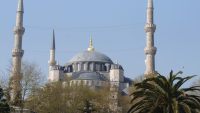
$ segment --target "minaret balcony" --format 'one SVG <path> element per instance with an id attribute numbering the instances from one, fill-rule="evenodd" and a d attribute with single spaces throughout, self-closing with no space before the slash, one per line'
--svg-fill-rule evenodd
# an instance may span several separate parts
<path id="1" fill-rule="evenodd" d="M 13 32 L 14 30 L 14 34 L 19 34 L 23 35 L 25 31 L 25 28 L 20 26 L 15 26 Z"/>
<path id="2" fill-rule="evenodd" d="M 55 66 L 56 65 L 56 61 L 48 61 L 49 65 L 51 66 Z"/>
<path id="3" fill-rule="evenodd" d="M 13 49 L 12 52 L 12 56 L 15 57 L 22 57 L 24 53 L 24 50 L 17 49 Z"/>
<path id="4" fill-rule="evenodd" d="M 145 32 L 155 32 L 156 29 L 156 25 L 155 24 L 147 23 L 145 26 Z"/>
<path id="5" fill-rule="evenodd" d="M 144 49 L 145 53 L 146 54 L 155 55 L 157 50 L 157 48 L 155 47 L 147 47 Z"/>

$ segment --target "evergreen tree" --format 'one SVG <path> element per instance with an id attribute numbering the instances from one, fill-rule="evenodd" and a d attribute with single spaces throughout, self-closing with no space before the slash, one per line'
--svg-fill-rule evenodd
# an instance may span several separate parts
<path id="1" fill-rule="evenodd" d="M 4 97 L 4 93 L 2 88 L 0 86 L 0 113 L 9 113 L 10 112 L 10 108 L 5 98 Z"/>

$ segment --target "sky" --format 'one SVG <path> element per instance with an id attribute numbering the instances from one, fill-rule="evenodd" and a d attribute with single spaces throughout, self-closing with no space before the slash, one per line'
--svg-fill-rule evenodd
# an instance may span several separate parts
<path id="1" fill-rule="evenodd" d="M 24 0 L 24 7 L 25 11 L 24 16 L 24 26 L 26 29 L 23 39 L 23 48 L 25 52 L 23 58 L 23 60 L 36 63 L 47 77 L 48 71 L 48 66 L 49 52 L 52 36 L 52 30 L 55 29 L 56 39 L 56 58 L 60 65 L 64 65 L 66 63 L 76 54 L 87 49 L 89 41 L 90 35 L 92 35 L 95 49 L 100 52 L 105 54 L 111 58 L 115 62 L 117 62 L 122 65 L 125 71 L 125 75 L 133 79 L 144 73 L 145 67 L 144 60 L 145 58 L 144 49 L 146 41 L 146 36 L 144 31 L 144 27 L 146 19 L 146 12 L 147 0 Z M 200 22 L 200 6 L 199 8 L 200 0 L 154 0 L 155 17 L 154 17 L 157 28 L 155 34 L 155 45 L 158 50 L 156 56 L 156 70 L 160 73 L 166 75 L 172 70 L 177 71 L 182 70 L 185 75 L 200 75 L 200 43 L 200 28 L 199 30 Z M 15 20 L 17 4 L 17 0 L 1 0 L 0 9 L 0 73 L 4 77 L 11 60 L 11 51 L 13 47 L 13 28 L 15 25 Z"/>

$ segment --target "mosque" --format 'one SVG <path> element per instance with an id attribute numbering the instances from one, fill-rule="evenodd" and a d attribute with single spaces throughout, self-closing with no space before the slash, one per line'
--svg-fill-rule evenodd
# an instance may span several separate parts
<path id="1" fill-rule="evenodd" d="M 124 75 L 124 71 L 123 67 L 119 64 L 117 63 L 113 63 L 113 62 L 109 57 L 102 53 L 96 51 L 93 45 L 92 37 L 90 40 L 89 45 L 89 47 L 85 51 L 78 53 L 70 60 L 64 66 L 58 65 L 55 59 L 55 44 L 55 34 L 53 31 L 53 36 L 52 45 L 50 51 L 49 70 L 48 82 L 51 83 L 60 81 L 64 83 L 65 83 L 69 82 L 71 87 L 81 85 L 87 86 L 92 89 L 97 89 L 108 86 L 110 87 L 111 94 L 110 95 L 110 108 L 117 113 L 121 109 L 118 104 L 118 94 L 126 95 L 130 94 L 128 92 L 129 84 L 131 84 L 131 79 L 125 77 Z M 70 82 L 69 80 L 70 77 Z"/>
<path id="2" fill-rule="evenodd" d="M 117 86 L 117 88 L 118 86 L 120 91 L 125 91 L 122 93 L 127 93 L 127 90 L 126 90 L 131 82 L 132 81 L 124 76 L 124 71 L 123 67 L 119 64 L 113 63 L 113 62 L 109 57 L 102 53 L 96 51 L 94 47 L 93 48 L 93 43 L 92 38 L 90 39 L 89 46 L 86 50 L 77 54 L 67 63 L 63 66 L 61 66 L 56 63 L 55 56 L 55 35 L 53 31 L 53 37 L 52 46 L 50 51 L 49 70 L 48 82 L 65 81 L 67 77 L 68 78 L 71 78 L 70 84 L 73 85 L 79 85 L 81 84 L 86 85 L 90 87 L 96 88 L 101 87 L 110 83 Z"/>
<path id="3" fill-rule="evenodd" d="M 114 91 L 112 97 L 111 102 L 113 99 L 113 104 L 114 108 L 112 109 L 116 110 L 118 106 L 117 103 L 117 92 L 124 94 L 128 94 L 127 89 L 131 81 L 129 78 L 125 77 L 124 72 L 123 66 L 117 63 L 115 63 L 106 55 L 95 50 L 93 43 L 92 38 L 90 39 L 89 46 L 86 50 L 77 54 L 63 66 L 57 64 L 55 57 L 56 55 L 55 33 L 53 31 L 53 36 L 52 45 L 50 50 L 49 69 L 48 81 L 51 82 L 63 81 L 64 83 L 69 76 L 71 78 L 70 83 L 72 85 L 76 85 L 83 84 L 94 88 L 98 88 L 108 84 L 111 86 L 111 91 Z M 19 105 L 19 98 L 22 90 L 21 87 L 21 80 L 22 76 L 21 69 L 21 62 L 24 52 L 22 48 L 22 39 L 25 32 L 25 28 L 23 26 L 23 12 L 24 14 L 23 0 L 18 0 L 17 14 L 16 19 L 16 24 L 14 28 L 14 47 L 12 51 L 12 67 L 10 83 L 11 92 L 10 95 L 11 104 L 15 106 Z M 156 29 L 156 25 L 154 24 L 153 11 L 154 13 L 153 0 L 147 0 L 147 18 L 145 26 L 146 38 L 146 46 L 144 50 L 146 57 L 145 61 L 146 69 L 144 73 L 145 77 L 150 77 L 151 74 L 156 72 L 155 69 L 155 56 L 157 49 L 154 45 L 154 33 Z M 113 88 L 115 85 L 115 91 Z"/>

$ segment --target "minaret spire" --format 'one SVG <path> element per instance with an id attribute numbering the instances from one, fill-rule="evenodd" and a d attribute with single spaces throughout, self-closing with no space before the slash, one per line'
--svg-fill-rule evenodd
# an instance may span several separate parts
<path id="1" fill-rule="evenodd" d="M 53 37 L 52 44 L 52 48 L 51 49 L 55 50 L 55 33 L 53 29 Z"/>
<path id="2" fill-rule="evenodd" d="M 90 39 L 88 51 L 94 51 L 95 49 L 93 46 L 93 40 L 91 35 Z"/>
<path id="3" fill-rule="evenodd" d="M 55 45 L 55 33 L 53 29 L 53 34 L 52 45 L 50 51 L 50 56 L 49 65 L 52 66 L 56 65 L 55 54 L 55 48 L 56 50 Z"/>
<path id="4" fill-rule="evenodd" d="M 18 8 L 17 11 L 19 12 L 23 12 L 24 10 L 23 4 L 23 0 L 19 0 L 18 4 Z"/>
<path id="5" fill-rule="evenodd" d="M 154 22 L 153 16 L 154 16 L 153 12 L 154 8 L 153 4 L 153 0 L 148 0 L 147 7 L 147 23 L 149 23 L 153 24 Z"/>
<path id="6" fill-rule="evenodd" d="M 16 17 L 16 26 L 14 28 L 14 47 L 12 51 L 12 69 L 10 83 L 10 98 L 11 104 L 15 106 L 19 106 L 21 103 L 21 90 L 22 92 L 21 83 L 22 76 L 21 69 L 21 62 L 24 52 L 24 50 L 22 50 L 22 41 L 23 35 L 25 31 L 25 28 L 23 26 L 23 15 L 24 11 L 23 4 L 23 0 L 18 0 L 17 14 Z"/>
<path id="7" fill-rule="evenodd" d="M 153 18 L 154 14 L 153 16 L 154 11 L 153 11 L 154 9 L 153 4 L 153 0 L 146 0 L 148 1 L 147 6 L 147 18 L 145 27 L 146 37 L 147 39 L 146 46 L 144 50 L 146 55 L 146 59 L 145 61 L 146 67 L 145 76 L 146 74 L 148 78 L 148 75 L 155 73 L 155 55 L 157 50 L 155 46 L 154 48 L 154 33 L 156 29 L 156 24 L 155 26 Z"/>

